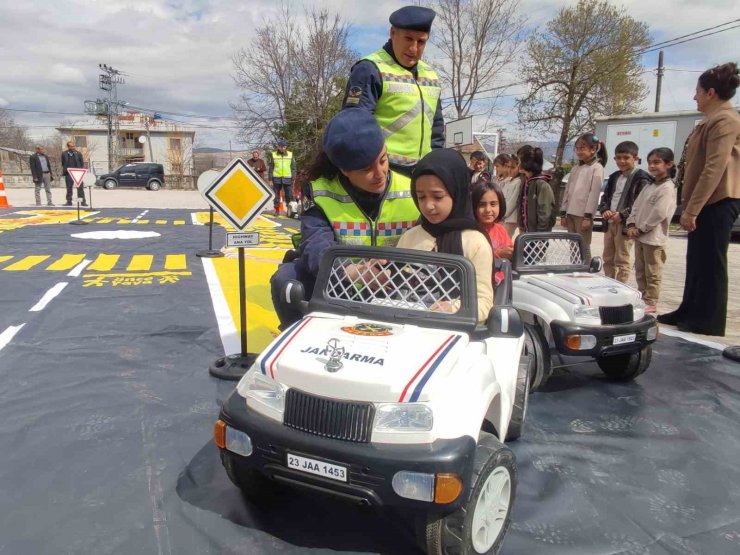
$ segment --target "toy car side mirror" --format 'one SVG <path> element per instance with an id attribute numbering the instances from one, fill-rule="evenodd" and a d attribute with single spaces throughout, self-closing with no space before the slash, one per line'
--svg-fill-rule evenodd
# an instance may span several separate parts
<path id="1" fill-rule="evenodd" d="M 301 313 L 305 313 L 309 304 L 305 299 L 305 290 L 302 282 L 295 280 L 289 280 L 284 286 L 281 293 L 286 302 L 298 309 Z"/>
<path id="2" fill-rule="evenodd" d="M 590 265 L 589 269 L 590 273 L 597 273 L 601 271 L 603 267 L 603 260 L 601 257 L 597 256 L 591 259 Z"/>
<path id="3" fill-rule="evenodd" d="M 491 310 L 487 322 L 487 326 L 490 337 L 518 337 L 522 335 L 524 330 L 519 313 L 513 306 L 494 306 Z"/>

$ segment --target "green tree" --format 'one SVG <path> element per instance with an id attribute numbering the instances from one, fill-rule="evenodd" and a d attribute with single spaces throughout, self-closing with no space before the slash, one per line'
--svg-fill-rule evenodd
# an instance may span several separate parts
<path id="1" fill-rule="evenodd" d="M 556 17 L 547 23 L 544 30 L 533 32 L 528 44 L 528 56 L 521 69 L 521 74 L 528 87 L 527 95 L 518 101 L 518 114 L 520 123 L 531 131 L 536 130 L 559 134 L 555 160 L 555 177 L 562 178 L 562 162 L 566 144 L 584 132 L 593 130 L 596 115 L 614 115 L 637 110 L 648 93 L 641 79 L 643 67 L 636 52 L 651 44 L 648 25 L 631 18 L 624 9 L 615 7 L 605 0 L 579 0 L 577 4 L 560 9 Z"/>

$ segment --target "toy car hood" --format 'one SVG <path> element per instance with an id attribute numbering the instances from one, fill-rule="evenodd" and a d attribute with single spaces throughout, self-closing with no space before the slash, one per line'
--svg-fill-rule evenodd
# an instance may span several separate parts
<path id="1" fill-rule="evenodd" d="M 447 375 L 468 344 L 468 336 L 460 333 L 408 325 L 396 325 L 354 318 L 309 315 L 279 336 L 256 360 L 256 370 L 287 386 L 318 395 L 335 398 L 373 402 L 420 402 L 429 400 L 435 382 Z"/>
<path id="2" fill-rule="evenodd" d="M 577 304 L 581 304 L 597 306 L 617 306 L 636 303 L 640 300 L 641 296 L 637 290 L 611 278 L 595 274 L 581 273 L 553 274 L 541 274 L 526 276 L 526 281 L 532 285 L 554 292 L 559 292 L 573 297 L 572 301 Z"/>

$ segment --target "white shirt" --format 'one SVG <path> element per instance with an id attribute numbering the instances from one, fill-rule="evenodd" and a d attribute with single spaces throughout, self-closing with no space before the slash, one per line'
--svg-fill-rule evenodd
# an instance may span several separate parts
<path id="1" fill-rule="evenodd" d="M 611 200 L 610 207 L 610 211 L 616 211 L 617 209 L 627 181 L 627 177 L 623 173 L 617 180 L 614 192 Z"/>

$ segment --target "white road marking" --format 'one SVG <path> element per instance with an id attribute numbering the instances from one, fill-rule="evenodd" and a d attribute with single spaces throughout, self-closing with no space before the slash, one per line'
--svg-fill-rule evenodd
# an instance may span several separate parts
<path id="1" fill-rule="evenodd" d="M 145 210 L 134 218 L 135 219 L 132 219 L 131 223 L 137 223 L 139 219 L 140 219 L 147 214 L 149 210 L 147 210 L 149 209 Z"/>
<path id="2" fill-rule="evenodd" d="M 33 307 L 29 309 L 29 312 L 38 312 L 42 310 L 57 296 L 61 293 L 68 284 L 68 282 L 61 282 L 56 284 L 42 296 L 42 297 Z"/>
<path id="3" fill-rule="evenodd" d="M 198 221 L 196 213 L 190 213 L 192 224 L 197 226 L 198 225 L 204 225 L 204 224 Z"/>
<path id="4" fill-rule="evenodd" d="M 225 355 L 241 352 L 241 346 L 236 327 L 222 289 L 212 260 L 208 258 L 201 258 L 206 276 L 217 321 L 220 335 Z"/>
<path id="5" fill-rule="evenodd" d="M 162 234 L 152 231 L 143 231 L 121 230 L 113 230 L 109 231 L 96 231 L 71 234 L 71 237 L 85 239 L 136 239 L 145 238 L 160 237 Z"/>
<path id="6" fill-rule="evenodd" d="M 79 277 L 84 269 L 93 261 L 91 260 L 85 259 L 72 269 L 67 275 L 69 277 Z"/>
<path id="7" fill-rule="evenodd" d="M 8 345 L 13 338 L 25 325 L 25 323 L 18 326 L 10 326 L 0 334 L 0 351 L 6 346 Z"/>

